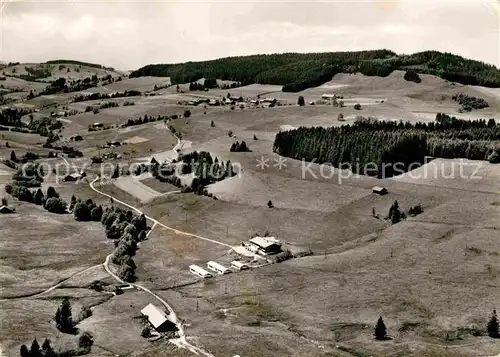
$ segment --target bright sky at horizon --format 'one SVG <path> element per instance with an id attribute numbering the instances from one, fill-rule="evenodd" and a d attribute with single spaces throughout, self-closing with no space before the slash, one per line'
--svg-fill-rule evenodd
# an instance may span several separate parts
<path id="1" fill-rule="evenodd" d="M 73 59 L 102 64 L 120 69 L 134 69 L 150 63 L 169 63 L 210 59 L 228 56 L 284 52 L 317 52 L 361 50 L 386 48 L 399 53 L 412 53 L 427 50 L 445 51 L 500 66 L 499 1 L 403 0 L 381 1 L 372 0 L 354 1 L 231 1 L 91 1 L 23 1 L 9 0 L 2 9 L 0 61 L 41 62 L 53 59 Z"/>

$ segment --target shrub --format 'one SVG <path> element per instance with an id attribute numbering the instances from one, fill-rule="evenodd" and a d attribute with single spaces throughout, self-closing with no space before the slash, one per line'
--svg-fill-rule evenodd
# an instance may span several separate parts
<path id="1" fill-rule="evenodd" d="M 149 326 L 145 326 L 142 330 L 141 332 L 141 336 L 145 338 L 147 338 L 151 337 L 151 328 Z"/>
<path id="2" fill-rule="evenodd" d="M 358 103 L 354 105 L 354 109 L 357 110 L 361 110 L 362 108 L 361 104 Z"/>
<path id="3" fill-rule="evenodd" d="M 81 321 L 92 316 L 92 311 L 90 307 L 86 306 L 85 306 L 80 310 L 79 317 L 79 321 Z"/>
<path id="4" fill-rule="evenodd" d="M 299 96 L 298 99 L 297 103 L 299 106 L 303 106 L 305 105 L 305 101 L 303 96 Z"/>
<path id="5" fill-rule="evenodd" d="M 293 256 L 290 250 L 287 249 L 281 252 L 276 255 L 276 262 L 279 263 L 293 258 Z"/>
<path id="6" fill-rule="evenodd" d="M 90 351 L 91 348 L 93 344 L 94 343 L 92 334 L 89 334 L 91 333 L 85 331 L 79 336 L 78 343 L 78 347 L 83 350 L 86 351 Z"/>
<path id="7" fill-rule="evenodd" d="M 408 213 L 409 213 L 410 216 L 416 216 L 424 212 L 420 204 L 419 204 L 415 206 L 410 208 Z"/>
<path id="8" fill-rule="evenodd" d="M 185 118 L 189 118 L 191 115 L 191 113 L 189 109 L 188 109 L 184 111 L 183 115 Z"/>
<path id="9" fill-rule="evenodd" d="M 408 81 L 412 81 L 416 83 L 421 83 L 421 79 L 416 71 L 412 70 L 409 70 L 405 72 L 404 76 L 404 80 Z"/>
<path id="10" fill-rule="evenodd" d="M 103 282 L 98 280 L 93 280 L 88 286 L 88 288 L 94 290 L 98 292 L 100 292 L 104 290 L 104 286 L 107 285 Z"/>
<path id="11" fill-rule="evenodd" d="M 52 213 L 62 214 L 66 213 L 66 211 L 67 205 L 65 201 L 59 198 L 51 197 L 53 198 L 48 198 L 45 203 L 45 206 L 46 210 Z"/>

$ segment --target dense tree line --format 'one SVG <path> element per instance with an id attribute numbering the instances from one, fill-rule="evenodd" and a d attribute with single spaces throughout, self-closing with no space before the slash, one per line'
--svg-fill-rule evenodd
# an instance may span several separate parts
<path id="1" fill-rule="evenodd" d="M 5 191 L 9 194 L 21 201 L 32 203 L 41 206 L 48 211 L 52 213 L 63 214 L 67 212 L 67 203 L 63 200 L 52 186 L 48 186 L 45 196 L 40 188 L 35 191 L 30 190 L 29 188 L 33 188 L 40 187 L 44 178 L 39 175 L 43 175 L 43 171 L 35 164 L 27 164 L 24 168 L 19 170 L 13 177 L 13 183 L 5 185 Z"/>
<path id="2" fill-rule="evenodd" d="M 103 213 L 103 209 L 101 205 L 98 205 L 93 202 L 92 199 L 88 199 L 85 201 L 78 199 L 73 195 L 71 199 L 69 209 L 73 212 L 74 216 L 77 221 L 96 221 L 100 222 L 102 218 Z"/>
<path id="3" fill-rule="evenodd" d="M 53 60 L 47 61 L 44 63 L 49 64 L 70 64 L 83 66 L 113 71 L 115 70 L 111 67 L 106 67 L 102 65 L 98 64 L 91 63 L 74 60 L 59 59 L 57 60 Z"/>
<path id="4" fill-rule="evenodd" d="M 35 80 L 50 77 L 52 74 L 49 68 L 37 68 L 25 67 L 26 72 L 28 72 L 29 76 L 31 76 L 33 80 Z"/>
<path id="5" fill-rule="evenodd" d="M 140 117 L 137 119 L 128 119 L 127 123 L 122 124 L 122 127 L 126 127 L 131 126 L 144 124 L 150 122 L 166 120 L 170 119 L 174 119 L 173 117 L 171 118 L 168 116 L 161 116 L 159 115 L 156 117 L 144 115 L 144 118 Z M 177 114 L 175 117 L 178 118 Z"/>
<path id="6" fill-rule="evenodd" d="M 136 265 L 133 258 L 138 248 L 138 243 L 146 238 L 148 228 L 145 214 L 139 215 L 134 214 L 130 211 L 126 211 L 116 206 L 107 207 L 102 216 L 101 223 L 105 226 L 107 237 L 115 240 L 115 250 L 110 261 L 119 266 L 118 275 L 124 280 L 128 282 L 133 282 L 136 278 L 135 273 Z"/>
<path id="7" fill-rule="evenodd" d="M 493 66 L 478 61 L 470 60 L 448 53 L 430 51 L 398 56 L 394 52 L 386 50 L 324 53 L 310 53 L 306 54 L 292 53 L 230 57 L 207 61 L 182 63 L 178 64 L 162 64 L 148 65 L 131 73 L 129 77 L 153 76 L 171 77 L 172 83 L 187 83 L 194 82 L 202 78 L 216 78 L 226 80 L 240 81 L 243 85 L 255 83 L 284 85 L 283 91 L 296 92 L 311 87 L 320 85 L 331 79 L 336 73 L 355 73 L 359 72 L 369 76 L 387 76 L 395 70 L 403 70 L 436 75 L 450 81 L 473 85 L 481 85 L 489 87 L 500 87 L 500 70 Z"/>
<path id="8" fill-rule="evenodd" d="M 79 356 L 84 355 L 90 353 L 92 345 L 94 343 L 92 334 L 85 331 L 79 336 L 78 341 L 78 349 L 76 350 L 72 349 L 68 350 L 55 352 L 51 345 L 50 340 L 45 339 L 41 347 L 40 346 L 36 338 L 32 342 L 30 348 L 23 344 L 20 348 L 20 357 L 68 357 Z"/>
<path id="9" fill-rule="evenodd" d="M 7 109 L 3 109 L 0 113 L 0 125 L 10 126 L 17 127 L 23 127 L 25 126 L 21 119 L 24 115 L 28 114 L 30 113 L 25 110 L 14 108 L 5 108 Z"/>
<path id="10" fill-rule="evenodd" d="M 72 98 L 73 102 L 79 102 L 95 100 L 106 99 L 111 99 L 115 98 L 124 97 L 141 96 L 142 93 L 140 91 L 132 90 L 126 90 L 123 92 L 117 92 L 112 94 L 100 93 L 95 93 L 83 95 L 76 96 Z"/>
<path id="11" fill-rule="evenodd" d="M 474 109 L 481 109 L 489 107 L 489 104 L 482 98 L 477 98 L 473 96 L 469 96 L 465 94 L 461 93 L 453 96 L 452 99 L 457 102 L 461 105 L 461 110 L 464 111 L 469 112 L 473 110 Z"/>
<path id="12" fill-rule="evenodd" d="M 294 130 L 277 133 L 274 144 L 274 151 L 284 156 L 311 161 L 321 164 L 328 163 L 336 167 L 348 166 L 354 173 L 383 177 L 390 177 L 407 171 L 411 164 L 423 163 L 426 155 L 445 158 L 465 158 L 477 160 L 490 160 L 498 150 L 496 144 L 500 139 L 500 127 L 492 120 L 488 121 L 482 120 L 466 121 L 438 113 L 436 122 L 415 124 L 390 121 L 381 121 L 366 119 L 359 119 L 352 125 L 326 128 L 320 127 L 307 128 L 303 127 Z"/>

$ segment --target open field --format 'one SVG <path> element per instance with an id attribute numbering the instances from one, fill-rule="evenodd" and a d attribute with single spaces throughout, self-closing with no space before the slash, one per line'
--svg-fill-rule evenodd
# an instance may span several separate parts
<path id="1" fill-rule="evenodd" d="M 105 239 L 105 235 L 99 223 L 80 223 L 75 221 L 72 215 L 53 215 L 37 206 L 23 203 L 16 208 L 17 214 L 2 216 L 2 254 L 1 258 L 2 272 L 2 284 L 1 293 L 2 297 L 9 297 L 27 295 L 42 291 L 59 281 L 91 266 L 102 263 L 106 254 L 112 250 L 112 246 Z M 20 225 L 25 228 L 19 230 Z M 25 222 L 31 222 L 27 226 Z"/>

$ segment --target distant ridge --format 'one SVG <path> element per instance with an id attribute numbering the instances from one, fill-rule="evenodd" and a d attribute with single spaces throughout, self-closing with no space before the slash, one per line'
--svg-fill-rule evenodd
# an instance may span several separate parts
<path id="1" fill-rule="evenodd" d="M 90 63 L 81 61 L 73 60 L 62 59 L 58 59 L 56 60 L 52 60 L 44 62 L 47 64 L 71 64 L 84 66 L 114 71 L 114 68 L 110 67 L 106 67 L 102 65 L 98 64 Z"/>
<path id="2" fill-rule="evenodd" d="M 330 80 L 336 73 L 361 73 L 368 76 L 388 76 L 395 70 L 414 70 L 420 73 L 435 75 L 450 81 L 468 85 L 478 85 L 496 88 L 500 87 L 500 70 L 494 66 L 479 61 L 467 59 L 450 53 L 443 53 L 436 51 L 428 51 L 407 55 L 398 55 L 394 52 L 389 50 L 374 50 L 370 51 L 315 53 L 288 53 L 264 55 L 256 55 L 222 58 L 213 60 L 172 64 L 155 64 L 147 65 L 132 72 L 129 77 L 153 76 L 170 77 L 173 83 L 186 83 L 195 81 L 201 78 L 211 78 L 238 81 L 245 85 L 253 83 L 283 85 L 283 92 L 297 92 L 312 87 L 318 86 Z"/>

